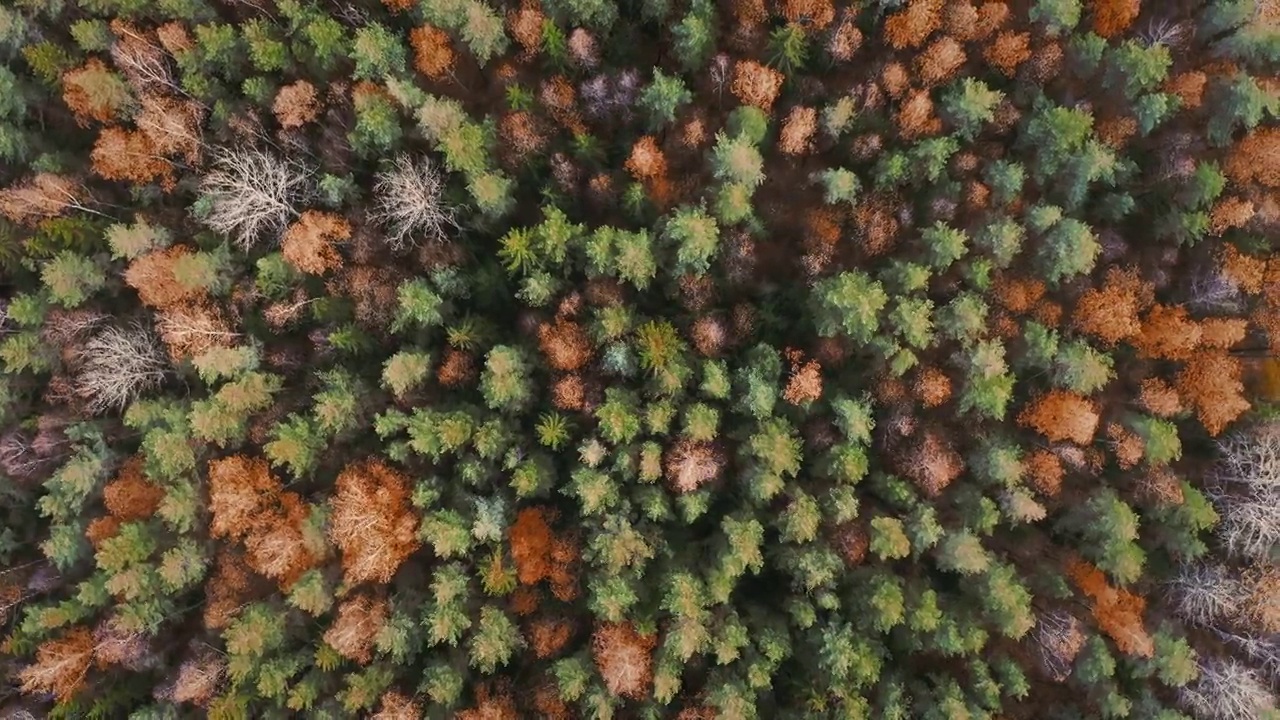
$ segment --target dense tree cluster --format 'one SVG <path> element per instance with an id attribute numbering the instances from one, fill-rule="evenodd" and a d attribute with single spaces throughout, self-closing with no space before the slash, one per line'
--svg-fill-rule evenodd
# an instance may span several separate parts
<path id="1" fill-rule="evenodd" d="M 0 4 L 0 717 L 66 718 L 732 718 L 1261 720 L 1280 717 L 1280 8 L 1275 0 L 350 0 L 14 0 Z"/>

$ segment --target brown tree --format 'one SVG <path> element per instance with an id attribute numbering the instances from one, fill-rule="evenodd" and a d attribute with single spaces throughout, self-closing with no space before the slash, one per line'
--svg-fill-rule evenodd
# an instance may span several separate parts
<path id="1" fill-rule="evenodd" d="M 519 9 L 507 12 L 507 24 L 510 34 L 523 49 L 521 56 L 524 60 L 532 59 L 540 51 L 543 41 L 543 26 L 546 19 L 536 0 L 524 0 Z"/>
<path id="2" fill-rule="evenodd" d="M 1200 343 L 1202 331 L 1200 325 L 1190 318 L 1183 306 L 1169 306 L 1157 304 L 1151 308 L 1143 319 L 1141 332 L 1131 340 L 1140 357 L 1170 360 L 1186 360 Z"/>
<path id="3" fill-rule="evenodd" d="M 1154 290 L 1151 284 L 1143 279 L 1136 268 L 1119 269 L 1114 267 L 1109 269 L 1102 286 L 1086 290 L 1076 305 L 1072 320 L 1076 329 L 1098 338 L 1109 345 L 1136 335 L 1141 329 L 1140 314 L 1150 306 L 1154 298 Z"/>
<path id="4" fill-rule="evenodd" d="M 785 77 L 782 73 L 752 60 L 740 60 L 735 64 L 731 90 L 741 103 L 755 106 L 767 113 L 771 112 L 773 104 L 781 90 Z"/>
<path id="5" fill-rule="evenodd" d="M 942 127 L 941 121 L 934 113 L 934 104 L 928 91 L 922 89 L 910 92 L 902 104 L 895 119 L 895 123 L 901 136 L 905 139 L 909 139 L 938 133 Z"/>
<path id="6" fill-rule="evenodd" d="M 925 497 L 936 498 L 963 472 L 965 466 L 962 458 L 949 441 L 939 432 L 929 430 L 924 432 L 922 438 L 911 447 L 900 465 L 902 474 L 913 482 Z"/>
<path id="7" fill-rule="evenodd" d="M 1030 33 L 1017 33 L 1010 31 L 1005 31 L 998 34 L 995 38 L 984 50 L 984 57 L 991 66 L 1009 77 L 1013 77 L 1017 70 L 1018 66 L 1031 57 L 1030 40 Z"/>
<path id="8" fill-rule="evenodd" d="M 14 222 L 25 225 L 34 225 L 42 220 L 59 216 L 67 209 L 81 207 L 84 189 L 68 178 L 50 173 L 39 173 L 23 184 L 17 184 L 0 190 L 0 214 Z"/>
<path id="9" fill-rule="evenodd" d="M 288 228 L 282 239 L 282 252 L 284 259 L 301 272 L 318 275 L 341 268 L 342 260 L 334 246 L 351 238 L 351 227 L 345 219 L 335 214 L 308 209 Z"/>
<path id="10" fill-rule="evenodd" d="M 579 324 L 568 320 L 558 319 L 550 323 L 543 322 L 538 329 L 539 346 L 548 363 L 553 369 L 561 371 L 574 371 L 584 366 L 591 358 L 593 345 L 584 328 Z"/>
<path id="11" fill-rule="evenodd" d="M 92 662 L 95 643 L 89 629 L 77 626 L 69 630 L 58 639 L 45 641 L 38 647 L 35 662 L 18 672 L 17 677 L 24 692 L 31 694 L 42 692 L 53 693 L 59 701 L 69 701 L 83 686 Z"/>
<path id="12" fill-rule="evenodd" d="M 886 43 L 895 50 L 918 47 L 924 43 L 931 34 L 941 26 L 943 9 L 945 4 L 944 0 L 909 0 L 905 8 L 889 16 L 885 21 L 883 29 L 883 36 Z"/>
<path id="13" fill-rule="evenodd" d="M 641 701 L 650 694 L 652 682 L 652 652 L 657 643 L 657 634 L 641 635 L 630 622 L 622 623 L 603 623 L 598 625 L 592 637 L 592 652 L 595 662 L 608 690 L 612 695 Z"/>
<path id="14" fill-rule="evenodd" d="M 932 43 L 915 58 L 915 68 L 917 74 L 926 86 L 931 86 L 946 82 L 953 78 L 966 61 L 966 54 L 960 42 L 949 36 L 943 36 Z"/>
<path id="15" fill-rule="evenodd" d="M 517 513 L 516 519 L 508 531 L 508 536 L 512 557 L 516 567 L 518 581 L 524 585 L 534 585 L 551 575 L 551 554 L 554 537 L 549 521 L 550 512 L 545 508 L 535 506 L 524 508 Z"/>
<path id="16" fill-rule="evenodd" d="M 1037 397 L 1026 406 L 1017 420 L 1020 424 L 1035 430 L 1054 442 L 1068 440 L 1079 445 L 1087 445 L 1091 443 L 1100 421 L 1100 416 L 1095 403 L 1086 398 L 1070 392 L 1059 390 L 1053 390 Z"/>
<path id="17" fill-rule="evenodd" d="M 324 642 L 343 656 L 363 666 L 371 661 L 376 636 L 385 624 L 388 613 L 388 606 L 385 599 L 374 599 L 366 594 L 360 594 L 342 601 L 338 608 L 337 616 L 332 624 L 323 635 Z"/>
<path id="18" fill-rule="evenodd" d="M 1141 0 L 1094 0 L 1093 5 L 1093 29 L 1095 33 L 1104 38 L 1116 37 L 1128 29 L 1137 18 L 1141 9 Z"/>
<path id="19" fill-rule="evenodd" d="M 378 711 L 370 716 L 369 720 L 420 720 L 424 717 L 421 705 L 399 691 L 392 690 L 385 693 L 382 697 Z"/>
<path id="20" fill-rule="evenodd" d="M 680 493 L 692 492 L 705 485 L 718 479 L 724 471 L 726 460 L 720 450 L 709 442 L 698 442 L 682 437 L 667 449 L 664 462 L 666 479 L 673 490 Z"/>
<path id="21" fill-rule="evenodd" d="M 201 130 L 204 112 L 200 104 L 193 100 L 182 100 L 154 94 L 143 94 L 140 100 L 141 108 L 135 119 L 135 123 L 140 131 L 145 134 L 158 154 L 169 156 L 181 155 L 188 164 L 197 164 L 200 160 L 203 141 Z"/>
<path id="22" fill-rule="evenodd" d="M 782 125 L 779 135 L 777 146 L 784 154 L 796 156 L 810 153 L 813 149 L 813 140 L 817 130 L 817 112 L 815 108 L 799 106 L 792 108 Z"/>
<path id="23" fill-rule="evenodd" d="M 1031 485 L 1043 496 L 1047 498 L 1056 497 L 1060 491 L 1062 482 L 1065 475 L 1065 469 L 1059 457 L 1053 453 L 1043 449 L 1037 449 L 1025 457 L 1024 464 L 1024 472 Z"/>
<path id="24" fill-rule="evenodd" d="M 788 350 L 787 355 L 791 366 L 790 371 L 790 377 L 783 393 L 784 400 L 792 405 L 805 406 L 820 399 L 822 395 L 823 383 L 820 364 L 813 360 L 806 360 L 800 351 Z"/>
<path id="25" fill-rule="evenodd" d="M 1202 351 L 1194 354 L 1177 374 L 1176 385 L 1179 392 L 1195 409 L 1198 417 L 1210 435 L 1217 436 L 1229 424 L 1251 407 L 1249 401 L 1245 399 L 1241 377 L 1242 369 L 1238 359 L 1220 351 Z"/>
<path id="26" fill-rule="evenodd" d="M 204 293 L 200 288 L 187 286 L 180 282 L 175 274 L 175 266 L 180 259 L 193 255 L 191 248 L 183 245 L 176 245 L 165 248 L 151 251 L 132 260 L 124 273 L 125 282 L 137 291 L 141 302 L 145 305 L 154 308 L 166 308 L 199 299 Z"/>
<path id="27" fill-rule="evenodd" d="M 320 109 L 320 101 L 316 88 L 310 83 L 301 79 L 289 85 L 284 86 L 278 91 L 273 103 L 272 110 L 280 125 L 286 129 L 299 128 L 317 119 Z"/>
<path id="28" fill-rule="evenodd" d="M 1100 629 L 1112 639 L 1123 653 L 1133 656 L 1148 658 L 1154 655 L 1154 642 L 1143 626 L 1143 614 L 1145 607 L 1145 599 L 1127 590 L 1114 588 L 1108 584 L 1105 576 L 1100 570 L 1078 558 L 1073 557 L 1068 562 L 1067 573 L 1074 583 L 1092 602 L 1092 614 Z"/>
<path id="29" fill-rule="evenodd" d="M 414 29 L 410 33 L 410 43 L 414 51 L 414 65 L 417 70 L 433 80 L 441 80 L 451 73 L 456 59 L 449 35 L 445 31 L 430 25 L 425 25 Z"/>
<path id="30" fill-rule="evenodd" d="M 110 123 L 132 100 L 127 84 L 113 71 L 98 58 L 90 58 L 84 65 L 65 72 L 62 77 L 63 99 L 67 106 L 75 115 L 77 122 L 83 127 L 88 127 L 91 122 Z"/>
<path id="31" fill-rule="evenodd" d="M 1139 403 L 1143 409 L 1157 416 L 1167 418 L 1174 417 L 1183 411 L 1182 403 L 1177 390 L 1164 380 L 1160 378 L 1151 377 L 1142 380 L 1140 388 Z"/>
<path id="32" fill-rule="evenodd" d="M 345 581 L 349 583 L 369 582 L 388 583 L 399 567 L 421 545 L 416 534 L 418 519 L 410 507 L 410 485 L 407 477 L 376 459 L 349 465 L 337 476 L 335 493 L 331 502 L 332 510 L 328 536 L 341 549 Z"/>
<path id="33" fill-rule="evenodd" d="M 108 127 L 101 130 L 90 156 L 94 173 L 107 180 L 122 181 L 140 185 L 156 182 L 165 190 L 171 190 L 175 184 L 172 163 L 163 156 L 146 133 L 138 131 L 128 131 L 118 127 Z"/>
<path id="34" fill-rule="evenodd" d="M 170 356 L 176 362 L 199 356 L 210 350 L 220 347 L 230 347 L 239 336 L 218 306 L 208 301 L 174 304 L 157 313 L 156 329 Z"/>
<path id="35" fill-rule="evenodd" d="M 138 456 L 132 456 L 122 464 L 114 479 L 103 487 L 103 501 L 108 511 L 120 521 L 142 520 L 151 516 L 159 506 L 165 495 L 164 489 L 147 480 L 143 474 L 142 459 Z"/>
<path id="36" fill-rule="evenodd" d="M 918 371 L 913 387 L 913 392 L 922 405 L 927 408 L 936 407 L 943 404 L 949 400 L 953 391 L 952 381 L 942 370 L 932 366 L 925 366 Z"/>

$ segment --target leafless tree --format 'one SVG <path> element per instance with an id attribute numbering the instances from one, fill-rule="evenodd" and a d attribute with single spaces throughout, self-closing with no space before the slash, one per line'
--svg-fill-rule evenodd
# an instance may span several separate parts
<path id="1" fill-rule="evenodd" d="M 168 366 L 162 349 L 153 333 L 137 324 L 126 328 L 115 326 L 104 329 L 87 342 L 81 354 L 82 362 L 77 379 L 78 391 L 87 399 L 89 411 L 99 413 L 114 409 L 121 410 L 142 393 L 157 387 L 168 375 Z"/>
<path id="2" fill-rule="evenodd" d="M 1210 497 L 1216 502 L 1222 520 L 1216 532 L 1229 553 L 1264 561 L 1270 557 L 1280 540 L 1280 492 L 1272 489 L 1243 495 L 1210 493 Z"/>
<path id="3" fill-rule="evenodd" d="M 442 174 L 428 158 L 424 157 L 416 162 L 406 155 L 400 155 L 394 160 L 390 169 L 379 174 L 374 189 L 374 200 L 370 218 L 384 228 L 388 243 L 395 251 L 417 246 L 419 237 L 432 241 L 443 239 L 446 228 L 456 227 L 453 208 L 446 205 L 443 199 L 444 182 Z"/>
<path id="4" fill-rule="evenodd" d="M 1217 443 L 1223 457 L 1216 476 L 1219 481 L 1241 485 L 1248 492 L 1266 491 L 1280 489 L 1280 421 L 1272 421 L 1248 430 L 1234 432 Z"/>
<path id="5" fill-rule="evenodd" d="M 1226 644 L 1238 650 L 1246 657 L 1272 682 L 1280 680 L 1280 636 L 1274 635 L 1259 636 L 1252 634 L 1238 634 L 1233 632 L 1215 629 L 1214 634 Z"/>
<path id="6" fill-rule="evenodd" d="M 1209 268 L 1195 275 L 1191 281 L 1188 291 L 1188 302 L 1192 308 L 1205 312 L 1230 312 L 1239 310 L 1243 299 L 1238 286 L 1224 274 L 1215 268 Z"/>
<path id="7" fill-rule="evenodd" d="M 1275 697 L 1256 671 L 1233 659 L 1214 658 L 1201 663 L 1199 679 L 1179 690 L 1179 701 L 1200 720 L 1255 720 L 1275 711 Z"/>
<path id="8" fill-rule="evenodd" d="M 269 232 L 278 237 L 299 213 L 294 207 L 312 194 L 314 168 L 257 149 L 223 150 L 213 161 L 213 168 L 201 181 L 200 189 L 210 204 L 204 221 L 213 229 L 230 237 L 245 250 L 258 242 L 262 235 Z"/>
<path id="9" fill-rule="evenodd" d="M 1238 615 L 1245 595 L 1240 580 L 1222 565 L 1212 564 L 1185 565 L 1170 584 L 1177 613 L 1187 621 L 1200 626 L 1213 626 Z"/>
<path id="10" fill-rule="evenodd" d="M 170 92 L 186 94 L 174 80 L 164 49 L 135 28 L 123 22 L 117 22 L 112 26 L 119 38 L 111 46 L 110 53 L 116 66 L 138 91 L 160 89 Z"/>

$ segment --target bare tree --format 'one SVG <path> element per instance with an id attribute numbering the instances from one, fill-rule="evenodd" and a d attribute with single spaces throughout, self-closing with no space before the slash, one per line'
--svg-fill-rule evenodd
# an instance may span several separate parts
<path id="1" fill-rule="evenodd" d="M 1280 541 L 1280 492 L 1272 490 L 1242 495 L 1211 493 L 1210 497 L 1215 501 L 1222 519 L 1217 531 L 1220 539 L 1229 553 L 1261 561 L 1267 560 Z"/>
<path id="2" fill-rule="evenodd" d="M 204 221 L 213 229 L 230 237 L 245 250 L 252 247 L 264 233 L 270 232 L 278 236 L 299 213 L 294 206 L 306 200 L 312 193 L 313 168 L 255 149 L 241 150 L 224 150 L 213 160 L 213 168 L 201 181 L 200 188 L 209 205 Z"/>
<path id="3" fill-rule="evenodd" d="M 1256 671 L 1233 659 L 1214 658 L 1201 663 L 1199 679 L 1179 690 L 1179 701 L 1196 716 L 1202 720 L 1255 720 L 1275 711 L 1275 697 Z"/>
<path id="4" fill-rule="evenodd" d="M 1245 593 L 1239 580 L 1222 565 L 1197 564 L 1184 566 L 1177 577 L 1170 582 L 1176 612 L 1187 621 L 1200 626 L 1212 626 L 1238 615 Z"/>
<path id="5" fill-rule="evenodd" d="M 87 342 L 81 354 L 82 362 L 77 380 L 77 389 L 88 402 L 88 408 L 96 414 L 114 409 L 121 410 L 142 393 L 158 387 L 168 374 L 168 366 L 162 349 L 153 333 L 137 324 L 127 328 L 112 326 L 100 332 Z"/>
<path id="6" fill-rule="evenodd" d="M 1218 446 L 1222 454 L 1222 460 L 1216 477 L 1220 481 L 1242 485 L 1247 491 L 1254 492 L 1280 489 L 1280 421 L 1272 421 L 1248 430 L 1235 432 L 1219 441 Z"/>
<path id="7" fill-rule="evenodd" d="M 1240 651 L 1254 663 L 1267 677 L 1269 681 L 1274 682 L 1280 679 L 1280 636 L 1274 635 L 1259 636 L 1252 634 L 1239 634 L 1232 632 L 1215 629 L 1214 634 L 1225 643 Z"/>
<path id="8" fill-rule="evenodd" d="M 443 198 L 444 182 L 442 174 L 428 158 L 424 157 L 415 162 L 406 155 L 400 155 L 393 161 L 391 169 L 379 174 L 374 189 L 374 202 L 369 218 L 384 228 L 388 244 L 396 250 L 417 246 L 419 237 L 434 241 L 443 239 L 446 228 L 456 227 L 453 208 L 445 204 Z"/>

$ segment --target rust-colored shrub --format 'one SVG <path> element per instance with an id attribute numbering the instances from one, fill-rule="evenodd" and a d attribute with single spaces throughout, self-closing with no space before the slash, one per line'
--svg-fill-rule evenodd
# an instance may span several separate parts
<path id="1" fill-rule="evenodd" d="M 562 618 L 543 617 L 535 620 L 529 624 L 525 632 L 526 639 L 535 656 L 540 659 L 552 658 L 559 655 L 571 639 L 573 632 L 573 626 L 566 620 Z"/>
<path id="2" fill-rule="evenodd" d="M 518 581 L 524 585 L 534 585 L 552 574 L 551 555 L 554 535 L 549 522 L 549 511 L 541 506 L 525 507 L 517 513 L 516 519 L 508 531 L 511 554 L 516 567 Z"/>
<path id="3" fill-rule="evenodd" d="M 910 89 L 911 77 L 905 64 L 898 62 L 889 62 L 880 70 L 879 81 L 885 92 L 892 99 L 900 99 Z"/>
<path id="4" fill-rule="evenodd" d="M 193 100 L 180 100 L 170 97 L 145 93 L 140 99 L 140 110 L 134 119 L 137 127 L 151 142 L 155 152 L 165 156 L 181 155 L 189 164 L 199 163 L 203 143 L 201 124 L 204 112 L 199 103 Z"/>
<path id="5" fill-rule="evenodd" d="M 965 466 L 963 460 L 952 444 L 939 433 L 929 430 L 924 433 L 922 440 L 911 449 L 904 461 L 902 471 L 905 476 L 913 482 L 925 497 L 936 498 L 963 472 Z"/>
<path id="6" fill-rule="evenodd" d="M 553 404 L 557 409 L 573 411 L 582 410 L 585 399 L 585 385 L 580 375 L 570 373 L 557 378 L 552 387 L 552 398 Z"/>
<path id="7" fill-rule="evenodd" d="M 469 353 L 450 347 L 446 352 L 440 366 L 437 370 L 437 379 L 443 387 L 461 387 L 475 381 L 478 376 L 478 370 L 473 356 Z"/>
<path id="8" fill-rule="evenodd" d="M 624 166 L 637 180 L 644 181 L 666 176 L 667 168 L 666 159 L 653 136 L 645 135 L 636 141 Z"/>
<path id="9" fill-rule="evenodd" d="M 831 0 L 781 0 L 781 14 L 788 22 L 795 23 L 803 21 L 814 31 L 821 31 L 833 22 L 835 17 L 835 7 Z"/>
<path id="10" fill-rule="evenodd" d="M 1065 473 L 1065 469 L 1060 459 L 1054 453 L 1041 449 L 1037 449 L 1026 456 L 1024 460 L 1024 469 L 1025 475 L 1031 484 L 1042 496 L 1050 498 L 1058 496 Z"/>
<path id="11" fill-rule="evenodd" d="M 1162 88 L 1163 92 L 1176 96 L 1180 101 L 1183 109 L 1188 110 L 1198 109 L 1202 105 L 1204 91 L 1207 84 L 1208 76 L 1203 72 L 1196 70 L 1181 73 L 1167 80 Z"/>
<path id="12" fill-rule="evenodd" d="M 546 19 L 536 1 L 525 0 L 518 9 L 507 12 L 506 20 L 510 34 L 523 49 L 522 56 L 525 60 L 535 56 L 541 48 L 543 36 L 543 25 Z"/>

